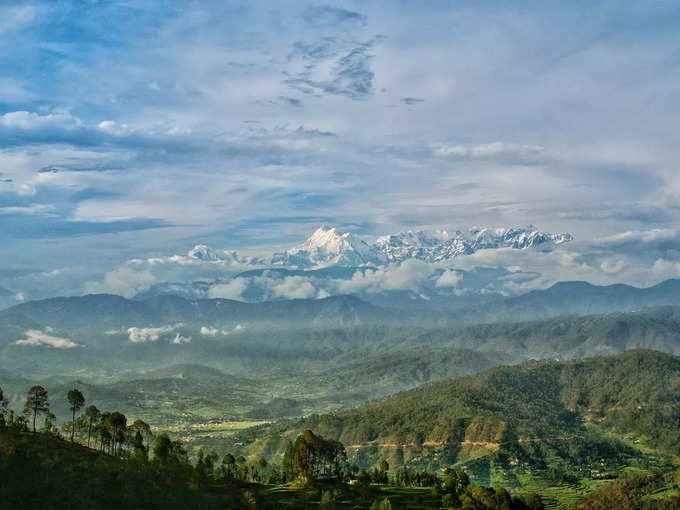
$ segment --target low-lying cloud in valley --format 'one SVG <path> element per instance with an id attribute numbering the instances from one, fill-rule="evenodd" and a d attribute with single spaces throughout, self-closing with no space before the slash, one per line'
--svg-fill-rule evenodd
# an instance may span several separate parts
<path id="1" fill-rule="evenodd" d="M 128 338 L 131 343 L 138 343 L 155 342 L 159 340 L 162 336 L 167 335 L 182 327 L 181 323 L 159 327 L 131 327 L 127 329 Z M 175 337 L 178 338 L 179 334 Z"/>
<path id="2" fill-rule="evenodd" d="M 16 341 L 15 345 L 32 346 L 46 346 L 58 349 L 71 349 L 79 346 L 80 345 L 67 338 L 55 336 L 47 332 L 36 330 L 29 330 L 24 333 L 25 338 Z"/>

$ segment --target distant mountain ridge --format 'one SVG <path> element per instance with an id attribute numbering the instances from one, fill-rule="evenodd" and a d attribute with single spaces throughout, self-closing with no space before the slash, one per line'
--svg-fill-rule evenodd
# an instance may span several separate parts
<path id="1" fill-rule="evenodd" d="M 187 257 L 197 260 L 247 266 L 275 266 L 297 268 L 310 268 L 336 265 L 350 267 L 369 265 L 377 266 L 414 259 L 430 262 L 450 261 L 459 256 L 472 254 L 479 250 L 502 248 L 523 249 L 534 248 L 547 249 L 574 240 L 570 233 L 553 234 L 540 231 L 531 225 L 511 228 L 472 228 L 466 231 L 406 231 L 380 237 L 370 244 L 351 232 L 339 232 L 337 228 L 323 225 L 302 243 L 287 250 L 275 253 L 270 257 L 242 257 L 234 251 L 216 251 L 205 245 L 197 245 L 188 252 Z"/>
<path id="2" fill-rule="evenodd" d="M 383 321 L 393 318 L 395 314 L 364 302 L 353 296 L 342 295 L 319 299 L 304 299 L 257 303 L 248 303 L 225 299 L 188 300 L 174 295 L 156 296 L 143 301 L 126 299 L 120 296 L 107 294 L 93 294 L 84 296 L 51 298 L 16 305 L 0 313 L 0 318 L 15 316 L 59 326 L 63 325 L 97 323 L 150 325 L 190 321 L 212 321 L 216 324 L 229 324 L 233 322 L 251 321 L 285 325 L 298 324 L 302 327 L 326 320 L 337 326 L 348 326 L 362 323 Z"/>
<path id="3" fill-rule="evenodd" d="M 680 279 L 671 279 L 649 288 L 639 288 L 626 285 L 597 286 L 584 282 L 560 282 L 544 290 L 535 290 L 519 296 L 496 300 L 492 305 L 484 304 L 461 309 L 453 313 L 421 310 L 410 312 L 372 304 L 353 295 L 340 295 L 317 299 L 299 299 L 253 302 L 248 302 L 225 299 L 188 299 L 171 294 L 154 295 L 143 299 L 127 299 L 117 295 L 97 294 L 74 297 L 60 297 L 22 303 L 0 311 L 0 321 L 12 318 L 13 322 L 31 328 L 36 322 L 52 326 L 96 323 L 100 327 L 128 325 L 152 325 L 182 322 L 207 322 L 226 325 L 246 322 L 305 327 L 323 326 L 330 327 L 343 327 L 375 323 L 439 325 L 463 326 L 475 324 L 536 321 L 562 316 L 578 316 L 630 311 L 663 306 L 680 306 Z"/>
<path id="4" fill-rule="evenodd" d="M 545 290 L 534 290 L 522 295 L 501 300 L 488 307 L 473 307 L 460 311 L 456 315 L 460 320 L 477 323 L 494 322 L 518 322 L 570 315 L 583 315 L 602 314 L 621 311 L 632 311 L 644 308 L 674 305 L 680 305 L 680 279 L 669 279 L 651 287 L 640 288 L 622 284 L 599 286 L 580 281 L 566 282 L 559 282 Z"/>

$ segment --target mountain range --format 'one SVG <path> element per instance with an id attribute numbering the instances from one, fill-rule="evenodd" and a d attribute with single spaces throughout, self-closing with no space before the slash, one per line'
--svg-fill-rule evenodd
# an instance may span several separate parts
<path id="1" fill-rule="evenodd" d="M 171 294 L 142 299 L 128 299 L 112 295 L 91 295 L 26 302 L 0 312 L 0 368 L 63 374 L 80 366 L 97 367 L 107 371 L 119 368 L 152 369 L 179 363 L 200 363 L 243 376 L 253 369 L 269 372 L 307 370 L 355 363 L 381 356 L 399 356 L 403 367 L 413 362 L 418 375 L 407 380 L 424 382 L 448 374 L 444 367 L 434 368 L 436 356 L 421 358 L 413 349 L 460 350 L 476 351 L 498 362 L 517 362 L 531 358 L 568 358 L 616 352 L 632 348 L 650 348 L 680 355 L 677 333 L 680 329 L 680 280 L 669 280 L 656 286 L 642 289 L 620 285 L 600 287 L 578 282 L 563 282 L 548 289 L 453 311 L 380 307 L 352 295 L 252 303 L 223 299 L 185 299 Z M 394 381 L 380 390 L 404 389 Z"/>
<path id="2" fill-rule="evenodd" d="M 242 257 L 233 251 L 218 252 L 204 245 L 197 245 L 187 253 L 190 258 L 206 261 L 225 261 L 247 265 L 276 266 L 299 268 L 309 268 L 335 265 L 354 267 L 368 265 L 378 266 L 413 259 L 434 263 L 449 261 L 461 255 L 468 255 L 484 249 L 508 248 L 519 249 L 536 248 L 548 250 L 558 245 L 572 241 L 573 235 L 566 233 L 552 234 L 539 231 L 533 225 L 513 228 L 472 228 L 467 231 L 448 232 L 443 230 L 431 231 L 407 231 L 379 237 L 375 242 L 369 243 L 350 232 L 341 233 L 334 227 L 324 225 L 316 230 L 309 238 L 299 245 L 284 251 L 275 253 L 270 258 Z"/>

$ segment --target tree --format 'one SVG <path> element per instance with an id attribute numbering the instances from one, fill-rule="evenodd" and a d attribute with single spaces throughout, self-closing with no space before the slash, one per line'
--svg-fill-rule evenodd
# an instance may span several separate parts
<path id="1" fill-rule="evenodd" d="M 248 473 L 248 469 L 246 465 L 247 461 L 247 459 L 243 456 L 238 456 L 235 460 L 236 463 L 238 467 L 238 470 L 239 478 L 246 481 Z"/>
<path id="2" fill-rule="evenodd" d="M 211 452 L 205 455 L 202 448 L 198 450 L 197 461 L 194 472 L 195 479 L 199 486 L 207 486 L 210 482 L 214 480 L 214 476 L 215 464 L 218 458 L 217 453 Z"/>
<path id="3" fill-rule="evenodd" d="M 42 430 L 45 432 L 50 433 L 54 431 L 58 434 L 58 429 L 55 427 L 56 423 L 56 416 L 51 412 L 47 412 Z"/>
<path id="4" fill-rule="evenodd" d="M 292 476 L 302 475 L 308 479 L 342 478 L 346 470 L 346 454 L 344 446 L 339 441 L 327 440 L 315 435 L 311 430 L 306 430 L 296 439 L 291 451 L 287 452 L 289 458 L 283 461 L 292 465 Z"/>
<path id="5" fill-rule="evenodd" d="M 469 477 L 466 472 L 461 470 L 449 469 L 446 473 L 444 480 L 443 487 L 445 492 L 451 494 L 456 501 L 470 484 Z"/>
<path id="6" fill-rule="evenodd" d="M 81 391 L 74 388 L 68 392 L 67 397 L 72 413 L 72 421 L 71 438 L 71 442 L 74 442 L 75 426 L 75 422 L 76 414 L 85 404 L 85 398 Z"/>
<path id="7" fill-rule="evenodd" d="M 134 454 L 134 458 L 146 461 L 148 459 L 148 455 L 146 447 L 144 446 L 144 442 L 142 434 L 139 430 L 134 431 L 130 430 L 132 437 L 131 443 L 133 450 Z"/>
<path id="8" fill-rule="evenodd" d="M 138 419 L 128 428 L 133 433 L 139 433 L 143 440 L 143 445 L 148 453 L 150 449 L 150 443 L 153 438 L 153 434 L 150 425 L 142 420 Z"/>
<path id="9" fill-rule="evenodd" d="M 532 510 L 544 510 L 545 507 L 542 501 L 542 498 L 536 493 L 532 492 L 527 495 L 526 499 L 526 503 L 528 507 Z"/>
<path id="10" fill-rule="evenodd" d="M 5 415 L 7 414 L 7 410 L 8 402 L 7 400 L 4 396 L 2 388 L 0 386 L 0 428 L 2 428 L 6 426 L 6 422 Z"/>
<path id="11" fill-rule="evenodd" d="M 100 451 L 104 451 L 107 446 L 108 448 L 111 444 L 111 439 L 112 441 L 111 435 L 106 425 L 102 422 L 99 422 L 94 428 L 96 435 L 99 439 L 100 443 Z"/>
<path id="12" fill-rule="evenodd" d="M 235 457 L 232 454 L 228 453 L 222 458 L 222 472 L 225 477 L 230 479 L 234 477 L 234 468 L 236 461 Z"/>
<path id="13" fill-rule="evenodd" d="M 179 441 L 172 441 L 166 433 L 159 435 L 154 442 L 153 447 L 154 459 L 162 465 L 181 464 L 187 462 L 187 453 L 186 451 Z"/>
<path id="14" fill-rule="evenodd" d="M 48 392 L 44 387 L 37 385 L 30 388 L 24 411 L 27 416 L 33 415 L 33 432 L 35 435 L 36 429 L 36 420 L 38 415 L 41 414 L 48 413 L 49 409 Z"/>
<path id="15" fill-rule="evenodd" d="M 373 474 L 373 482 L 380 484 L 388 484 L 388 478 L 389 464 L 386 460 L 382 460 L 374 469 Z"/>
<path id="16" fill-rule="evenodd" d="M 85 415 L 88 421 L 88 441 L 87 446 L 90 447 L 91 435 L 93 426 L 100 422 L 101 417 L 101 413 L 97 407 L 93 405 L 89 405 L 85 410 Z"/>
<path id="17" fill-rule="evenodd" d="M 120 446 L 126 441 L 127 423 L 127 419 L 124 414 L 116 411 L 111 413 L 104 413 L 102 416 L 102 422 L 104 426 L 108 431 L 110 436 L 110 454 L 115 455 L 120 452 Z"/>
<path id="18" fill-rule="evenodd" d="M 357 483 L 362 486 L 366 486 L 370 485 L 371 481 L 371 474 L 364 468 L 363 467 L 357 476 Z"/>

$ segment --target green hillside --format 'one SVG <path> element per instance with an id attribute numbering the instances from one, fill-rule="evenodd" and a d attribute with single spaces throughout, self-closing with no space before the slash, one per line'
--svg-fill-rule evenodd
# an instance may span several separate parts
<path id="1" fill-rule="evenodd" d="M 0 507 L 7 508 L 69 510 L 73 508 L 151 510 L 194 509 L 198 510 L 227 509 L 234 510 L 323 509 L 330 510 L 370 509 L 435 510 L 461 505 L 470 510 L 492 510 L 502 506 L 510 510 L 539 510 L 543 508 L 538 495 L 512 496 L 502 487 L 488 488 L 471 482 L 460 472 L 452 472 L 441 478 L 433 473 L 413 473 L 412 484 L 400 483 L 389 484 L 387 479 L 377 483 L 365 472 L 356 477 L 351 476 L 343 462 L 339 476 L 333 478 L 313 479 L 308 475 L 299 477 L 263 460 L 249 462 L 242 458 L 221 461 L 215 454 L 201 455 L 195 463 L 191 463 L 179 443 L 164 441 L 162 435 L 153 443 L 152 455 L 128 433 L 115 454 L 109 454 L 67 441 L 50 432 L 31 433 L 15 424 L 7 426 L 3 423 L 0 428 Z"/>
<path id="2" fill-rule="evenodd" d="M 576 510 L 605 510 L 609 509 L 628 510 L 672 510 L 680 508 L 680 471 L 665 473 L 642 473 L 632 474 L 591 494 L 576 506 Z"/>
<path id="3" fill-rule="evenodd" d="M 616 478 L 631 468 L 646 470 L 668 470 L 674 466 L 673 455 L 680 452 L 680 429 L 677 425 L 680 414 L 680 358 L 656 352 L 637 350 L 613 356 L 566 362 L 534 361 L 517 366 L 496 367 L 478 374 L 428 384 L 345 412 L 311 416 L 299 421 L 264 426 L 239 433 L 232 441 L 249 444 L 248 452 L 271 455 L 279 452 L 300 430 L 308 428 L 347 444 L 351 458 L 360 465 L 371 466 L 380 458 L 388 458 L 391 463 L 437 468 L 446 465 L 464 466 L 483 484 L 501 483 L 517 489 L 539 486 L 543 488 L 570 485 L 574 495 L 597 486 L 599 480 Z"/>
<path id="4" fill-rule="evenodd" d="M 633 311 L 583 316 L 565 316 L 537 321 L 496 323 L 456 329 L 433 329 L 422 334 L 414 343 L 418 342 L 483 351 L 498 351 L 517 358 L 553 358 L 564 359 L 617 353 L 626 350 L 639 348 L 655 350 L 680 355 L 680 306 L 667 306 Z"/>

